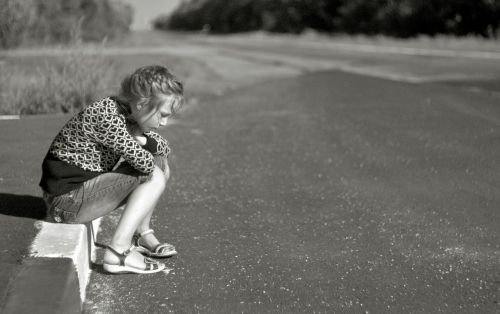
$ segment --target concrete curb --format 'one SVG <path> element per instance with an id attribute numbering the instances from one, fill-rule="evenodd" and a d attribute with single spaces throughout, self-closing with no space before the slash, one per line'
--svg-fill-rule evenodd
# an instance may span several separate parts
<path id="1" fill-rule="evenodd" d="M 36 226 L 40 229 L 31 246 L 30 255 L 23 263 L 22 268 L 9 289 L 4 309 L 6 313 L 81 313 L 91 269 L 91 265 L 95 260 L 95 242 L 101 218 L 87 224 L 59 224 L 40 221 L 36 222 Z"/>

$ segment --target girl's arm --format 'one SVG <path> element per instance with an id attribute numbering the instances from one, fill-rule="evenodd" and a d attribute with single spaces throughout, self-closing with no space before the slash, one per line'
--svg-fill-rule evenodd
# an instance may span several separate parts
<path id="1" fill-rule="evenodd" d="M 148 174 L 154 170 L 154 157 L 151 152 L 150 152 L 139 145 L 139 141 L 143 141 L 140 135 L 132 136 L 127 129 L 126 125 L 122 119 L 117 116 L 109 116 L 101 118 L 93 127 L 93 135 L 95 140 L 110 148 L 125 159 L 128 163 L 141 172 Z M 136 136 L 138 140 L 135 139 Z"/>
<path id="2" fill-rule="evenodd" d="M 140 146 L 145 146 L 147 142 L 147 138 L 137 125 L 127 125 L 127 128 L 129 132 L 136 142 L 138 142 Z"/>
<path id="3" fill-rule="evenodd" d="M 167 141 L 162 136 L 157 133 L 152 131 L 143 133 L 137 125 L 127 125 L 128 130 L 137 143 L 145 149 L 152 153 L 153 155 L 168 156 L 170 149 Z"/>
<path id="4" fill-rule="evenodd" d="M 145 147 L 149 151 L 155 155 L 166 156 L 170 153 L 170 149 L 168 141 L 162 137 L 162 136 L 155 132 L 151 131 L 144 133 L 147 139 L 147 144 Z"/>

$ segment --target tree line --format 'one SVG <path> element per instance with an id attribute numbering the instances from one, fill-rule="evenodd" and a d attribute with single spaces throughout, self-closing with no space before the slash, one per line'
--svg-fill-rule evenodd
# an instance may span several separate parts
<path id="1" fill-rule="evenodd" d="M 226 33 L 262 30 L 271 32 L 300 33 L 307 29 L 328 33 L 367 34 L 372 35 L 381 34 L 404 38 L 417 36 L 423 34 L 432 36 L 442 34 L 461 36 L 472 35 L 495 39 L 499 33 L 500 13 L 500 0 L 231 0 L 191 0 L 184 1 L 174 13 L 168 16 L 160 16 L 153 22 L 156 29 L 167 29 L 193 31 L 203 30 L 215 33 Z"/>
<path id="2" fill-rule="evenodd" d="M 0 0 L 0 47 L 9 48 L 24 44 L 39 43 L 68 43 L 76 38 L 86 41 L 100 41 L 106 38 L 112 38 L 128 31 L 132 20 L 132 8 L 124 3 L 110 0 Z"/>

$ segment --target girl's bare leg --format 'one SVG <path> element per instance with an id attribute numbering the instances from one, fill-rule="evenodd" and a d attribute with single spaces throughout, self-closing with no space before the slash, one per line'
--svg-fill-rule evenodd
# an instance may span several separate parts
<path id="1" fill-rule="evenodd" d="M 152 207 L 148 213 L 146 215 L 139 225 L 136 231 L 139 234 L 147 230 L 151 229 L 150 224 L 151 219 L 155 209 L 155 207 Z M 146 244 L 150 249 L 155 247 L 160 244 L 154 233 L 150 233 L 145 235 L 144 235 L 141 240 L 141 244 Z M 165 168 L 164 176 L 165 180 L 165 183 L 167 183 L 169 179 L 170 175 L 170 170 L 167 163 L 166 163 Z"/>
<path id="2" fill-rule="evenodd" d="M 131 245 L 132 238 L 134 231 L 138 229 L 139 225 L 148 217 L 148 224 L 157 202 L 165 189 L 166 183 L 164 175 L 160 168 L 155 167 L 151 178 L 147 181 L 139 185 L 130 195 L 111 242 L 111 246 L 119 252 L 127 250 Z M 127 260 L 127 265 L 140 268 L 144 268 L 144 262 L 143 257 L 139 252 L 132 251 Z M 104 257 L 105 262 L 111 264 L 119 264 L 119 259 L 115 255 L 106 250 Z"/>

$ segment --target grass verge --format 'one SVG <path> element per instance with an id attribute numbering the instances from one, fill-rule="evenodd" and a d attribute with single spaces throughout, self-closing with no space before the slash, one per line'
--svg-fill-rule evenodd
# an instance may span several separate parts
<path id="1" fill-rule="evenodd" d="M 78 43 L 68 48 L 60 48 L 57 56 L 41 58 L 24 58 L 17 62 L 7 58 L 0 61 L 0 70 L 3 74 L 0 78 L 0 114 L 19 114 L 62 113 L 75 112 L 90 101 L 94 99 L 105 90 L 110 77 L 114 71 L 113 64 L 100 53 L 86 54 Z"/>

